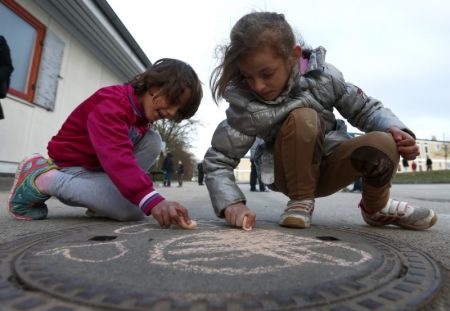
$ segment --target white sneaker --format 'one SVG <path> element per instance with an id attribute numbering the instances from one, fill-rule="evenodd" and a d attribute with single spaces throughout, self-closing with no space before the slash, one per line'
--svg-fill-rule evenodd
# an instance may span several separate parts
<path id="1" fill-rule="evenodd" d="M 367 224 L 374 226 L 382 226 L 392 224 L 404 228 L 418 230 L 422 230 L 432 227 L 437 221 L 437 216 L 434 211 L 428 208 L 420 207 L 412 207 L 409 203 L 395 200 L 396 199 L 390 199 L 383 209 L 373 214 L 369 214 L 365 212 L 362 200 L 359 204 L 363 218 Z"/>
<path id="2" fill-rule="evenodd" d="M 280 226 L 294 228 L 309 228 L 311 223 L 312 214 L 314 209 L 314 199 L 308 199 L 304 200 L 290 200 L 287 205 L 287 207 L 281 215 L 280 217 L 279 224 Z"/>

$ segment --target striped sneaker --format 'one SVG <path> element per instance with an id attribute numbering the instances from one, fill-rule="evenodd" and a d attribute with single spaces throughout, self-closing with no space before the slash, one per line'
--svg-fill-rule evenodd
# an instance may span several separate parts
<path id="1" fill-rule="evenodd" d="M 312 214 L 314 209 L 314 199 L 309 199 L 305 200 L 290 200 L 287 205 L 287 207 L 281 215 L 280 217 L 279 224 L 280 226 L 294 228 L 309 228 L 311 223 Z"/>
<path id="2" fill-rule="evenodd" d="M 359 204 L 363 218 L 367 224 L 374 226 L 395 225 L 404 228 L 418 230 L 422 230 L 432 227 L 437 221 L 437 216 L 434 211 L 428 208 L 420 207 L 412 207 L 409 203 L 395 200 L 390 198 L 389 201 L 383 209 L 375 213 L 371 214 L 366 213 L 364 205 L 362 201 Z"/>
<path id="3" fill-rule="evenodd" d="M 56 165 L 39 154 L 33 154 L 22 161 L 19 165 L 17 169 L 13 186 L 8 201 L 8 210 L 11 215 L 17 219 L 22 220 L 38 220 L 46 218 L 47 214 L 47 207 L 44 202 L 51 196 L 43 194 L 37 189 L 35 183 L 36 177 L 52 169 L 57 169 Z"/>

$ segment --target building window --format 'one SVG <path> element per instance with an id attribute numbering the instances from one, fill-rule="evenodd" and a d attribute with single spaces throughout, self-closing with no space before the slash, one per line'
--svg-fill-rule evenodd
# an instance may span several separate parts
<path id="1" fill-rule="evenodd" d="M 11 55 L 14 71 L 12 75 L 9 93 L 32 103 L 34 98 L 39 66 L 41 57 L 43 40 L 45 35 L 46 27 L 13 0 L 0 0 L 0 27 L 2 34 L 6 39 L 11 51 Z"/>
<path id="2" fill-rule="evenodd" d="M 429 152 L 428 144 L 425 144 L 424 147 L 425 154 L 428 154 Z"/>

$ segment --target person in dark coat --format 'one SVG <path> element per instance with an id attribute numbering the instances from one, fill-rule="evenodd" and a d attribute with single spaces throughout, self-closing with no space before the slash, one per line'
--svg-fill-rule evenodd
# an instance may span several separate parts
<path id="1" fill-rule="evenodd" d="M 432 171 L 432 162 L 431 158 L 427 155 L 426 164 L 426 170 L 428 171 Z"/>
<path id="2" fill-rule="evenodd" d="M 163 183 L 165 187 L 170 187 L 171 185 L 172 174 L 174 173 L 174 169 L 173 158 L 172 154 L 169 152 L 166 156 L 163 162 L 162 169 L 164 173 L 164 181 Z"/>
<path id="3" fill-rule="evenodd" d="M 402 160 L 402 164 L 404 168 L 405 171 L 407 171 L 409 166 L 408 160 L 404 158 Z"/>
<path id="4" fill-rule="evenodd" d="M 182 187 L 183 183 L 184 173 L 184 165 L 182 161 L 180 160 L 178 163 L 177 171 L 178 187 Z"/>
<path id="5" fill-rule="evenodd" d="M 14 69 L 11 58 L 10 54 L 10 50 L 5 37 L 0 35 L 0 99 L 5 98 L 9 88 L 10 84 L 10 78 L 12 73 Z M 0 103 L 0 119 L 4 119 L 4 115 L 3 110 Z"/>
<path id="6" fill-rule="evenodd" d="M 197 164 L 198 174 L 198 183 L 199 185 L 203 185 L 204 177 L 203 164 L 204 163 L 200 162 Z"/>

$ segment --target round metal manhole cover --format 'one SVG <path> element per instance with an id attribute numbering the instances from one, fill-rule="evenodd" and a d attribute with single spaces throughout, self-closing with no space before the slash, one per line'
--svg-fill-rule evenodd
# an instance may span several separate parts
<path id="1" fill-rule="evenodd" d="M 439 288 L 440 276 L 437 266 L 427 255 L 406 245 L 348 229 L 337 229 L 315 226 L 306 230 L 285 229 L 269 222 L 258 222 L 258 228 L 248 232 L 227 227 L 221 221 L 199 221 L 199 228 L 193 231 L 160 229 L 157 225 L 146 223 L 107 223 L 66 230 L 42 237 L 29 245 L 18 247 L 12 263 L 15 276 L 22 285 L 52 298 L 92 307 L 137 310 L 155 308 L 159 310 L 283 310 L 311 309 L 338 310 L 413 309 L 427 301 Z"/>

